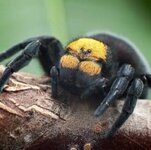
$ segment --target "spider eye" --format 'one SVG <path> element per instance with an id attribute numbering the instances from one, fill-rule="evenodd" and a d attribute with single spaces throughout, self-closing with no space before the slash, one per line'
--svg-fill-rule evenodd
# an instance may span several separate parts
<path id="1" fill-rule="evenodd" d="M 88 48 L 87 53 L 91 53 L 92 52 L 90 48 L 89 50 Z"/>
<path id="2" fill-rule="evenodd" d="M 73 52 L 73 50 L 72 49 L 68 47 L 66 50 L 67 53 L 72 54 Z"/>
<path id="3" fill-rule="evenodd" d="M 79 49 L 81 50 L 79 51 L 84 52 L 84 48 L 83 47 Z"/>
<path id="4" fill-rule="evenodd" d="M 68 47 L 66 50 L 69 51 L 73 50 L 72 49 Z"/>
<path id="5" fill-rule="evenodd" d="M 91 53 L 93 51 L 90 49 L 86 49 L 82 47 L 83 48 L 80 48 L 81 53 L 85 54 L 86 55 Z"/>

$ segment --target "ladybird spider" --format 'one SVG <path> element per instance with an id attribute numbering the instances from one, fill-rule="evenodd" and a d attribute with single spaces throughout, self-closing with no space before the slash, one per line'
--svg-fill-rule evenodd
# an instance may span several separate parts
<path id="1" fill-rule="evenodd" d="M 2 75 L 0 79 L 0 91 L 2 91 L 5 84 L 13 73 L 18 71 L 25 66 L 28 65 L 34 56 L 38 55 L 41 63 L 45 71 L 50 74 L 52 79 L 51 83 L 52 87 L 52 96 L 56 97 L 58 94 L 58 85 L 60 85 L 65 89 L 74 94 L 78 94 L 83 98 L 89 97 L 91 95 L 95 94 L 100 96 L 101 103 L 100 104 L 95 111 L 95 116 L 101 116 L 106 110 L 116 99 L 120 98 L 124 98 L 125 102 L 123 106 L 122 111 L 115 121 L 111 128 L 108 132 L 106 136 L 111 136 L 119 129 L 132 113 L 135 107 L 138 98 L 145 98 L 147 93 L 148 87 L 151 87 L 151 76 L 148 69 L 146 61 L 141 56 L 136 48 L 131 44 L 123 39 L 107 33 L 101 33 L 92 35 L 78 38 L 70 42 L 64 49 L 60 41 L 54 37 L 44 36 L 29 39 L 18 44 L 12 47 L 4 52 L 0 54 L 0 61 L 1 61 L 9 57 L 22 50 L 22 53 L 15 57 L 11 62 L 7 64 L 6 68 Z"/>

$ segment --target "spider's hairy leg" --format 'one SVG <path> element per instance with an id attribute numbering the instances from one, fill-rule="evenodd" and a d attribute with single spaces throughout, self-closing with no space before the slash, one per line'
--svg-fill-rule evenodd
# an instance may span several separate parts
<path id="1" fill-rule="evenodd" d="M 36 39 L 37 38 L 31 38 L 27 40 L 26 40 L 15 45 L 5 51 L 1 53 L 0 54 L 0 62 L 12 56 L 16 53 L 25 48 L 28 44 Z"/>
<path id="2" fill-rule="evenodd" d="M 50 71 L 51 79 L 52 95 L 55 99 L 58 95 L 58 85 L 59 73 L 58 68 L 57 70 L 56 66 L 53 66 Z"/>
<path id="3" fill-rule="evenodd" d="M 7 66 L 0 79 L 0 91 L 2 91 L 5 84 L 9 78 L 13 73 L 14 72 L 16 72 L 23 68 L 24 66 L 28 65 L 34 56 L 38 53 L 41 43 L 39 41 L 35 41 L 33 42 L 32 42 L 26 46 L 22 53 L 11 61 Z"/>
<path id="4" fill-rule="evenodd" d="M 7 67 L 4 72 L 1 78 L 0 79 L 0 91 L 4 90 L 3 89 L 3 87 L 13 72 L 15 72 L 19 70 L 25 66 L 31 61 L 34 56 L 39 56 L 40 61 L 46 73 L 48 74 L 50 73 L 50 69 L 54 66 L 58 67 L 60 57 L 63 52 L 63 48 L 61 43 L 60 42 L 60 41 L 53 37 L 49 36 L 38 36 L 40 37 L 31 38 L 14 46 L 10 48 L 4 52 L 0 54 L 0 61 L 1 61 L 9 57 L 10 57 L 21 50 L 22 50 L 22 53 L 19 55 L 9 63 L 8 62 Z"/>
<path id="5" fill-rule="evenodd" d="M 38 54 L 40 55 L 38 55 L 39 57 L 41 65 L 42 63 L 43 68 L 47 74 L 51 76 L 51 80 L 52 94 L 53 97 L 57 97 L 58 93 L 58 88 L 59 72 L 59 61 L 61 57 L 61 56 L 64 52 L 63 46 L 62 46 L 61 42 L 57 39 L 53 37 L 48 37 L 41 40 L 41 44 L 42 43 L 40 50 Z"/>
<path id="6" fill-rule="evenodd" d="M 63 46 L 62 46 L 61 42 L 57 39 L 53 37 L 45 37 L 43 38 L 40 39 L 41 44 L 42 42 L 40 50 L 38 54 L 40 61 L 41 64 L 44 70 L 47 74 L 48 76 L 50 73 L 50 69 L 54 66 L 56 66 L 58 69 L 59 64 L 59 61 L 61 56 L 64 52 Z"/>
<path id="7" fill-rule="evenodd" d="M 144 75 L 147 80 L 147 83 L 150 88 L 151 86 L 151 74 L 147 74 L 145 75 Z"/>
<path id="8" fill-rule="evenodd" d="M 21 50 L 25 50 L 24 49 L 29 43 L 39 41 L 41 42 L 40 52 L 38 54 L 40 61 L 46 73 L 49 74 L 51 67 L 55 65 L 59 62 L 60 57 L 61 53 L 62 55 L 63 49 L 62 45 L 60 41 L 54 37 L 48 36 L 40 36 L 36 37 L 30 38 L 13 46 L 5 51 L 1 53 L 0 54 L 0 61 L 2 61 L 12 56 Z"/>
<path id="9" fill-rule="evenodd" d="M 117 76 L 111 87 L 110 91 L 109 92 L 102 102 L 98 107 L 95 112 L 95 116 L 101 116 L 112 103 L 120 96 L 125 92 L 127 88 L 129 83 L 132 79 L 134 75 L 135 70 L 132 66 L 128 64 L 123 64 L 125 65 L 122 65 L 117 74 Z"/>
<path id="10" fill-rule="evenodd" d="M 133 80 L 129 88 L 128 89 L 127 95 L 125 101 L 123 108 L 121 113 L 115 121 L 111 128 L 107 134 L 106 137 L 109 137 L 114 135 L 114 134 L 124 123 L 133 112 L 134 108 L 135 108 L 137 100 L 141 95 L 143 91 L 144 86 L 143 81 L 138 78 L 137 78 Z"/>
<path id="11" fill-rule="evenodd" d="M 99 94 L 100 92 L 103 98 L 106 94 L 105 90 L 104 89 L 106 86 L 107 80 L 106 79 L 102 77 L 103 78 L 98 79 L 93 82 L 91 86 L 90 86 L 82 93 L 80 98 L 82 99 L 86 99 L 90 97 L 92 95 L 97 91 L 99 91 Z"/>

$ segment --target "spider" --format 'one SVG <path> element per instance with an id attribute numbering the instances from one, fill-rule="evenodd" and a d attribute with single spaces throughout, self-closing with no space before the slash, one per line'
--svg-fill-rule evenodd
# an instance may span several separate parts
<path id="1" fill-rule="evenodd" d="M 0 91 L 2 92 L 4 86 L 10 77 L 13 73 L 18 71 L 25 66 L 29 64 L 33 57 L 38 55 L 41 63 L 45 71 L 51 76 L 52 94 L 53 98 L 58 96 L 58 85 L 72 93 L 78 95 L 80 95 L 81 99 L 87 98 L 92 95 L 94 95 L 100 98 L 100 104 L 96 109 L 94 113 L 95 116 L 100 116 L 106 111 L 108 107 L 112 104 L 119 98 L 124 98 L 125 100 L 123 107 L 121 112 L 107 133 L 107 137 L 114 135 L 116 132 L 124 123 L 132 113 L 135 107 L 138 98 L 145 98 L 147 94 L 148 87 L 151 87 L 151 74 L 149 73 L 148 64 L 137 49 L 124 39 L 116 36 L 109 33 L 100 33 L 78 38 L 68 43 L 66 47 L 64 48 L 59 40 L 54 37 L 44 36 L 37 37 L 31 38 L 16 45 L 12 47 L 4 52 L 0 54 L 0 61 L 1 61 L 9 57 L 22 50 L 22 52 L 9 63 L 7 65 L 5 70 L 2 75 L 0 79 Z"/>

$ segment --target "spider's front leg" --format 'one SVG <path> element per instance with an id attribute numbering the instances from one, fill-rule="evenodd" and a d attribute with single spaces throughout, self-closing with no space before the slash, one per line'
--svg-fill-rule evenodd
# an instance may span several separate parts
<path id="1" fill-rule="evenodd" d="M 134 69 L 131 65 L 127 64 L 126 64 L 122 66 L 121 67 L 118 72 L 117 75 L 117 76 L 111 87 L 110 91 L 109 92 L 102 102 L 98 107 L 95 112 L 96 117 L 97 116 L 101 116 L 105 111 L 119 96 L 123 95 L 123 94 L 126 90 L 129 84 L 129 83 L 132 79 L 134 75 L 135 70 Z"/>
<path id="2" fill-rule="evenodd" d="M 18 71 L 25 66 L 29 64 L 29 63 L 33 57 L 34 56 L 38 53 L 41 43 L 39 41 L 35 41 L 31 43 L 26 46 L 23 52 L 8 64 L 0 79 L 0 92 L 2 91 L 5 84 L 9 78 L 13 73 L 14 72 Z"/>
<path id="3" fill-rule="evenodd" d="M 10 57 L 21 50 L 22 50 L 22 53 L 13 59 L 7 66 L 0 79 L 0 92 L 2 91 L 5 84 L 9 78 L 13 73 L 14 72 L 16 72 L 23 68 L 25 66 L 29 64 L 33 57 L 38 55 L 41 63 L 46 73 L 49 73 L 52 66 L 58 67 L 58 65 L 61 53 L 63 52 L 63 48 L 61 42 L 55 38 L 50 36 L 38 36 L 40 37 L 31 38 L 14 46 L 10 48 L 6 51 L 0 54 L 0 61 L 5 60 L 3 59 L 8 58 Z M 55 72 L 53 74 L 53 79 L 55 79 L 56 78 L 54 74 Z M 53 84 L 54 85 L 57 83 Z M 52 90 L 55 91 L 57 90 Z"/>
<path id="4" fill-rule="evenodd" d="M 10 57 L 18 52 L 23 49 L 30 43 L 38 39 L 36 38 L 31 38 L 27 40 L 26 40 L 15 45 L 5 51 L 1 53 L 0 54 L 0 62 Z"/>
<path id="5" fill-rule="evenodd" d="M 97 79 L 89 86 L 88 87 L 81 95 L 80 97 L 83 101 L 83 99 L 87 99 L 92 96 L 92 95 L 98 91 L 101 95 L 103 97 L 106 95 L 105 88 L 107 84 L 107 80 L 106 79 L 102 77 L 103 78 Z"/>
<path id="6" fill-rule="evenodd" d="M 51 81 L 52 95 L 53 98 L 56 98 L 58 95 L 58 84 L 59 80 L 58 82 L 59 78 L 59 71 L 56 66 L 53 66 L 50 71 Z"/>
<path id="7" fill-rule="evenodd" d="M 144 85 L 144 83 L 138 78 L 137 78 L 133 80 L 129 88 L 128 89 L 127 95 L 125 101 L 123 108 L 121 113 L 115 121 L 111 128 L 108 132 L 106 136 L 107 137 L 109 137 L 113 135 L 123 124 L 133 112 L 136 105 L 137 100 L 141 95 L 143 91 Z"/>
<path id="8" fill-rule="evenodd" d="M 137 97 L 138 99 L 141 95 L 144 87 L 144 85 L 141 79 L 136 79 L 132 80 L 134 77 L 134 68 L 130 65 L 123 65 L 118 72 L 117 77 L 113 83 L 111 88 L 108 94 L 98 108 L 96 109 L 95 114 L 97 116 L 101 116 L 108 107 L 120 96 L 125 92 L 128 87 L 128 89 L 127 94 L 123 108 L 121 113 L 115 121 L 113 125 L 106 135 L 106 137 L 112 136 L 123 124 L 132 113 L 136 105 Z M 132 82 L 129 87 L 130 80 Z"/>

